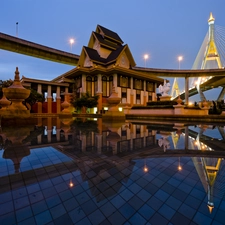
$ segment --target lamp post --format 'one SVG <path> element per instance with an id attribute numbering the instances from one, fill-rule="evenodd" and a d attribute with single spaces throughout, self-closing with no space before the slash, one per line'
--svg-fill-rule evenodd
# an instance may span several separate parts
<path id="1" fill-rule="evenodd" d="M 18 22 L 16 22 L 16 37 L 18 37 Z"/>
<path id="2" fill-rule="evenodd" d="M 146 69 L 146 61 L 149 57 L 149 55 L 148 54 L 144 54 L 145 67 Z"/>
<path id="3" fill-rule="evenodd" d="M 73 45 L 75 41 L 72 37 L 69 41 L 70 41 L 70 45 L 71 51 L 72 53 L 72 45 Z"/>
<path id="4" fill-rule="evenodd" d="M 180 62 L 183 60 L 183 56 L 178 56 L 179 68 L 180 71 Z"/>

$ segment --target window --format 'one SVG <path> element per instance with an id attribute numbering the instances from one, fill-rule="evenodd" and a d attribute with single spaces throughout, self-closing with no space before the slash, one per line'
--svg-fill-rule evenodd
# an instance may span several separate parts
<path id="1" fill-rule="evenodd" d="M 136 90 L 136 104 L 141 104 L 141 91 L 140 90 Z"/>
<path id="2" fill-rule="evenodd" d="M 97 93 L 98 89 L 98 77 L 96 75 L 94 78 L 94 85 L 95 95 Z"/>
<path id="3" fill-rule="evenodd" d="M 130 78 L 126 77 L 121 75 L 120 77 L 119 75 L 119 86 L 122 87 L 128 87 L 126 88 L 130 87 Z"/>
<path id="4" fill-rule="evenodd" d="M 143 84 L 142 80 L 134 79 L 134 89 L 141 90 L 143 90 Z"/>
<path id="5" fill-rule="evenodd" d="M 146 91 L 150 91 L 153 92 L 154 91 L 153 88 L 154 87 L 153 83 L 149 82 L 147 82 L 146 85 Z"/>
<path id="6" fill-rule="evenodd" d="M 102 78 L 102 94 L 105 98 L 107 95 L 107 78 L 108 77 L 104 76 Z"/>
<path id="7" fill-rule="evenodd" d="M 92 79 L 89 75 L 86 79 L 86 91 L 91 94 L 92 94 Z"/>

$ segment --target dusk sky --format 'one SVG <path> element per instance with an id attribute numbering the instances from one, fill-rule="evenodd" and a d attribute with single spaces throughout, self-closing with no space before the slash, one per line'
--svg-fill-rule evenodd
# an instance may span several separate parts
<path id="1" fill-rule="evenodd" d="M 72 48 L 72 52 L 79 55 L 83 46 L 87 46 L 92 31 L 96 29 L 97 24 L 101 25 L 119 34 L 124 43 L 128 45 L 132 53 L 137 66 L 144 66 L 143 54 L 148 53 L 151 57 L 146 61 L 146 66 L 152 68 L 157 68 L 178 69 L 178 56 L 182 55 L 181 69 L 191 69 L 208 29 L 208 19 L 211 11 L 215 19 L 215 24 L 225 27 L 225 0 L 128 0 L 116 0 L 112 1 L 102 0 L 41 0 L 37 1 L 31 0 L 1 0 L 0 9 L 0 32 L 10 35 L 16 36 L 16 25 L 18 29 L 18 37 L 33 42 L 61 50 L 71 52 L 69 41 L 70 38 L 75 38 L 75 42 Z M 14 77 L 15 67 L 19 67 L 20 74 L 26 77 L 50 80 L 59 75 L 73 68 L 73 67 L 2 50 L 0 48 L 0 79 L 5 80 Z"/>

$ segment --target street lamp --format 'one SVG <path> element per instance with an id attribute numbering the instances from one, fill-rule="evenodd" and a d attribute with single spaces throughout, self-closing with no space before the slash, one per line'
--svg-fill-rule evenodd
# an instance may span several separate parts
<path id="1" fill-rule="evenodd" d="M 71 51 L 72 53 L 72 45 L 73 45 L 75 41 L 72 37 L 69 41 L 70 43 Z"/>
<path id="2" fill-rule="evenodd" d="M 179 66 L 179 71 L 180 69 L 180 63 L 183 59 L 183 56 L 179 56 L 178 58 Z"/>
<path id="3" fill-rule="evenodd" d="M 149 55 L 148 54 L 144 54 L 145 67 L 146 69 L 146 61 L 149 57 Z"/>

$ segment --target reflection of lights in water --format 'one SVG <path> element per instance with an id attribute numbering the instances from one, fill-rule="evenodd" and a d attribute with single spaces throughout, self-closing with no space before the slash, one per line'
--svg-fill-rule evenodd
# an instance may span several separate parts
<path id="1" fill-rule="evenodd" d="M 73 182 L 71 181 L 70 180 L 69 186 L 72 187 L 74 186 Z"/>
<path id="2" fill-rule="evenodd" d="M 143 172 L 148 172 L 148 167 L 145 165 L 143 169 L 145 171 Z"/>
<path id="3" fill-rule="evenodd" d="M 182 170 L 182 166 L 180 164 L 180 156 L 179 158 L 178 165 L 177 169 L 178 167 L 178 171 L 181 171 Z"/>

